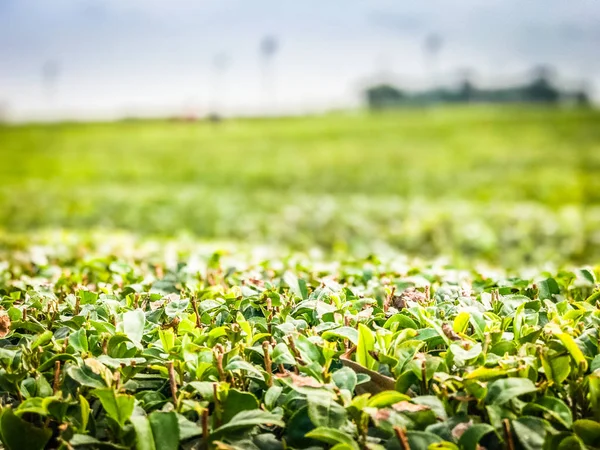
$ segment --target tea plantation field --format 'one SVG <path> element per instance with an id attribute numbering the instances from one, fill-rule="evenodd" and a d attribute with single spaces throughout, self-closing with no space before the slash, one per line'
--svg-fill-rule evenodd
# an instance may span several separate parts
<path id="1" fill-rule="evenodd" d="M 168 121 L 0 126 L 0 447 L 9 450 L 73 449 L 406 450 L 600 450 L 600 113 L 593 110 L 477 107 L 406 111 L 380 115 L 340 114 L 303 118 L 230 120 L 220 124 Z"/>
<path id="2" fill-rule="evenodd" d="M 201 238 L 275 244 L 301 250 L 314 246 L 366 255 L 389 249 L 426 257 L 444 254 L 457 259 L 492 261 L 503 266 L 559 261 L 588 262 L 600 258 L 600 112 L 589 110 L 531 109 L 521 108 L 492 109 L 480 107 L 397 112 L 383 115 L 341 114 L 320 117 L 234 120 L 220 124 L 168 122 L 130 122 L 99 124 L 32 125 L 0 128 L 0 228 L 11 233 L 55 227 L 121 229 L 158 236 L 186 232 Z"/>
<path id="3" fill-rule="evenodd" d="M 86 242 L 71 235 L 56 235 L 32 248 L 3 254 L 0 269 L 0 386 L 1 392 L 0 433 L 7 449 L 203 449 L 437 449 L 600 449 L 600 378 L 598 270 L 591 268 L 516 274 L 477 268 L 463 272 L 438 262 L 415 263 L 404 258 L 327 260 L 315 255 L 291 254 L 279 259 L 264 251 L 220 250 L 179 241 L 162 245 L 123 237 Z"/>

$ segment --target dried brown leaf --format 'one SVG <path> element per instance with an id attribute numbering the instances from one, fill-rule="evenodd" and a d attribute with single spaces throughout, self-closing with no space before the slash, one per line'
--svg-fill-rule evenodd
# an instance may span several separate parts
<path id="1" fill-rule="evenodd" d="M 408 401 L 402 401 L 392 405 L 392 407 L 395 411 L 402 412 L 414 412 L 425 411 L 430 409 L 428 406 L 417 404 L 412 403 Z"/>
<path id="2" fill-rule="evenodd" d="M 298 375 L 294 373 L 290 373 L 286 375 L 291 378 L 293 384 L 298 387 L 308 387 L 319 388 L 324 385 L 311 377 L 303 376 Z"/>
<path id="3" fill-rule="evenodd" d="M 452 434 L 454 438 L 458 440 L 473 424 L 472 421 L 468 421 L 470 422 L 463 422 L 456 425 L 452 430 Z"/>
<path id="4" fill-rule="evenodd" d="M 3 315 L 1 316 L 0 317 L 0 338 L 4 338 L 10 331 L 11 326 L 11 322 L 9 316 L 7 315 Z"/>
<path id="5" fill-rule="evenodd" d="M 442 330 L 446 336 L 450 339 L 454 341 L 460 341 L 461 337 L 455 332 L 450 324 L 446 323 L 445 322 L 442 326 Z"/>

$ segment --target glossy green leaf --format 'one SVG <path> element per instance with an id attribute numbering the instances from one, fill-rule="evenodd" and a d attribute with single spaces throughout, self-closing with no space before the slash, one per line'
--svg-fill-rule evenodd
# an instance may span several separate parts
<path id="1" fill-rule="evenodd" d="M 281 418 L 281 416 L 260 410 L 254 410 L 250 411 L 243 411 L 234 416 L 228 423 L 214 430 L 211 434 L 211 439 L 214 440 L 222 436 L 244 429 L 252 428 L 259 425 L 266 425 L 284 427 L 285 425 Z"/>
<path id="2" fill-rule="evenodd" d="M 259 403 L 256 397 L 251 393 L 241 391 L 237 389 L 228 389 L 226 399 L 222 404 L 223 411 L 222 420 L 223 423 L 227 423 L 236 415 L 240 412 L 250 410 L 254 410 L 259 408 Z"/>
<path id="3" fill-rule="evenodd" d="M 308 414 L 315 427 L 324 427 L 337 428 L 341 427 L 346 423 L 347 415 L 345 408 L 336 402 L 334 400 L 331 395 L 321 395 L 318 391 L 307 397 L 308 405 Z"/>
<path id="4" fill-rule="evenodd" d="M 37 427 L 25 420 L 16 416 L 11 408 L 5 408 L 0 419 L 0 425 L 2 440 L 7 450 L 41 450 L 45 448 L 52 435 L 52 431 L 47 428 L 41 428 Z"/>
<path id="5" fill-rule="evenodd" d="M 513 432 L 522 446 L 526 450 L 542 450 L 547 436 L 549 433 L 550 426 L 545 420 L 533 417 L 521 417 L 510 422 Z"/>
<path id="6" fill-rule="evenodd" d="M 483 437 L 488 434 L 495 431 L 494 427 L 488 424 L 481 423 L 479 424 L 475 424 L 466 429 L 467 430 L 463 433 L 458 442 L 459 446 L 464 450 L 477 450 L 480 442 Z"/>
<path id="7" fill-rule="evenodd" d="M 488 386 L 488 391 L 486 399 L 486 403 L 493 405 L 501 405 L 519 396 L 536 392 L 537 388 L 531 380 L 524 378 L 509 378 L 493 381 Z"/>
<path id="8" fill-rule="evenodd" d="M 524 413 L 527 414 L 531 414 L 537 411 L 541 412 L 545 418 L 551 422 L 555 422 L 567 429 L 571 428 L 573 421 L 571 409 L 561 400 L 554 397 L 545 396 L 535 400 L 535 402 L 529 403 L 525 406 Z"/>
<path id="9" fill-rule="evenodd" d="M 377 363 L 369 352 L 374 351 L 375 349 L 375 340 L 373 331 L 372 331 L 362 323 L 358 325 L 358 341 L 356 353 L 356 362 L 366 368 L 371 370 L 376 367 Z"/>
<path id="10" fill-rule="evenodd" d="M 600 423 L 596 421 L 588 419 L 578 419 L 573 424 L 573 430 L 578 437 L 587 445 L 593 446 L 597 446 L 600 441 Z"/>
<path id="11" fill-rule="evenodd" d="M 139 344 L 143 337 L 143 332 L 145 324 L 145 317 L 143 311 L 136 309 L 138 310 L 129 311 L 123 314 L 122 321 L 117 324 L 117 330 L 124 333 L 132 342 Z"/>
<path id="12" fill-rule="evenodd" d="M 108 416 L 115 420 L 122 428 L 133 412 L 134 404 L 134 396 L 123 394 L 117 394 L 113 389 L 107 388 L 109 389 L 96 389 L 92 391 L 92 394 L 97 396 Z"/>
<path id="13" fill-rule="evenodd" d="M 355 328 L 344 326 L 329 330 L 325 331 L 321 336 L 326 340 L 332 340 L 333 338 L 344 339 L 348 339 L 353 345 L 357 345 L 359 339 L 358 332 Z"/>
<path id="14" fill-rule="evenodd" d="M 346 389 L 352 393 L 355 389 L 358 381 L 356 373 L 348 367 L 343 367 L 332 374 L 332 380 L 338 388 L 342 389 Z"/>
<path id="15" fill-rule="evenodd" d="M 359 446 L 349 434 L 340 430 L 336 428 L 324 427 L 318 427 L 306 434 L 306 438 L 307 437 L 321 441 L 331 445 L 344 444 L 349 446 L 355 450 L 359 450 Z"/>

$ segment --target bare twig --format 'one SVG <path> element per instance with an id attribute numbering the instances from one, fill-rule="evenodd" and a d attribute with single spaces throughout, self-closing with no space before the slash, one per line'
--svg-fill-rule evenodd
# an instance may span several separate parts
<path id="1" fill-rule="evenodd" d="M 302 365 L 307 365 L 306 361 L 303 360 L 301 354 L 295 345 L 295 344 L 294 340 L 292 336 L 289 336 L 287 342 L 288 340 L 288 344 L 298 363 Z"/>
<path id="2" fill-rule="evenodd" d="M 205 408 L 202 412 L 202 435 L 204 440 L 206 441 L 208 440 L 209 432 L 208 424 L 209 412 L 208 408 Z"/>
<path id="3" fill-rule="evenodd" d="M 174 361 L 168 361 L 167 365 L 168 369 L 171 392 L 173 399 L 173 403 L 176 409 L 178 406 L 178 399 L 177 394 L 178 396 L 177 387 L 177 383 L 175 375 L 174 365 Z"/>
<path id="4" fill-rule="evenodd" d="M 120 388 L 121 377 L 121 373 L 119 369 L 116 369 L 113 375 L 113 377 L 115 384 L 115 388 L 118 392 Z"/>
<path id="5" fill-rule="evenodd" d="M 503 425 L 504 433 L 508 450 L 515 450 L 514 442 L 513 440 L 510 423 L 509 419 L 503 419 Z"/>
<path id="6" fill-rule="evenodd" d="M 270 354 L 270 345 L 269 341 L 265 340 L 262 344 L 263 350 L 264 355 L 265 369 L 269 376 L 267 382 L 268 386 L 272 386 L 273 381 L 272 370 L 272 364 Z"/>
<path id="7" fill-rule="evenodd" d="M 402 449 L 403 450 L 410 450 L 410 446 L 406 435 L 404 429 L 398 426 L 394 426 L 394 431 Z"/>
<path id="8" fill-rule="evenodd" d="M 56 361 L 55 364 L 54 376 L 53 383 L 53 393 L 56 394 L 59 390 L 60 383 L 61 363 L 60 361 Z"/>
<path id="9" fill-rule="evenodd" d="M 384 307 L 384 312 L 387 312 L 391 303 L 396 290 L 396 286 L 392 286 L 392 287 L 389 294 L 387 295 L 383 305 Z"/>
<path id="10" fill-rule="evenodd" d="M 198 310 L 197 303 L 195 298 L 192 298 L 191 301 L 193 307 L 196 320 L 196 324 L 197 328 L 201 328 L 202 326 L 201 318 L 199 313 Z"/>
<path id="11" fill-rule="evenodd" d="M 219 374 L 219 377 L 220 381 L 226 381 L 226 374 L 223 367 L 223 363 L 224 349 L 222 345 L 221 344 L 217 344 L 214 349 L 214 355 L 215 357 L 217 370 Z"/>

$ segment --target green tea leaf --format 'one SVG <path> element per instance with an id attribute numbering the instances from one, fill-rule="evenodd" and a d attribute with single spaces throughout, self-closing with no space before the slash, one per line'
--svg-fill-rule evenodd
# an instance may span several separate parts
<path id="1" fill-rule="evenodd" d="M 481 423 L 479 424 L 475 424 L 471 426 L 463 433 L 458 442 L 460 447 L 465 450 L 477 450 L 480 440 L 487 434 L 495 431 L 494 427 L 488 424 Z"/>
<path id="2" fill-rule="evenodd" d="M 525 450 L 542 450 L 549 429 L 552 429 L 545 420 L 533 417 L 522 417 L 511 421 L 511 426 L 514 433 Z"/>
<path id="3" fill-rule="evenodd" d="M 545 396 L 538 399 L 535 402 L 526 404 L 524 411 L 525 414 L 531 414 L 532 412 L 539 411 L 543 413 L 545 419 L 551 421 L 555 421 L 567 429 L 571 428 L 573 420 L 571 410 L 562 400 L 554 397 Z"/>
<path id="4" fill-rule="evenodd" d="M 105 389 L 94 389 L 92 392 L 100 401 L 108 416 L 115 420 L 121 427 L 123 427 L 132 414 L 134 406 L 134 397 L 126 394 L 118 394 L 112 389 L 109 388 Z"/>
<path id="5" fill-rule="evenodd" d="M 25 420 L 16 416 L 11 408 L 5 408 L 0 419 L 0 424 L 2 441 L 8 450 L 43 450 L 50 439 L 52 435 L 52 430 L 48 428 L 39 428 Z"/>
<path id="6" fill-rule="evenodd" d="M 358 326 L 358 334 L 359 332 L 356 354 L 356 362 L 368 369 L 373 370 L 377 365 L 377 361 L 368 353 L 375 350 L 375 339 L 373 335 L 374 333 L 367 327 L 361 323 Z"/>
<path id="7" fill-rule="evenodd" d="M 222 403 L 223 410 L 222 423 L 228 423 L 236 415 L 241 411 L 254 410 L 259 408 L 259 402 L 253 394 L 248 392 L 243 392 L 236 389 L 228 389 L 226 400 Z"/>
<path id="8" fill-rule="evenodd" d="M 573 423 L 573 430 L 582 441 L 587 445 L 593 446 L 597 446 L 600 441 L 600 423 L 592 420 L 586 419 L 579 419 Z"/>
<path id="9" fill-rule="evenodd" d="M 332 340 L 333 338 L 344 339 L 348 339 L 353 345 L 357 345 L 359 338 L 358 331 L 354 328 L 346 326 L 342 326 L 331 330 L 326 331 L 321 335 L 323 339 L 328 340 Z"/>
<path id="10" fill-rule="evenodd" d="M 327 427 L 318 427 L 306 434 L 306 437 L 318 440 L 326 443 L 332 445 L 340 444 L 344 444 L 355 450 L 359 450 L 358 444 L 348 434 L 339 430 L 339 429 Z"/>
<path id="11" fill-rule="evenodd" d="M 142 310 L 136 308 L 136 310 L 125 312 L 122 317 L 122 321 L 117 324 L 117 331 L 124 333 L 131 341 L 137 344 L 140 344 L 143 337 L 143 333 L 145 322 L 145 316 Z"/>
<path id="12" fill-rule="evenodd" d="M 315 427 L 324 427 L 337 428 L 341 427 L 346 423 L 347 415 L 345 408 L 334 401 L 332 397 L 328 395 L 321 395 L 317 392 L 307 397 L 308 403 L 308 414 Z"/>
<path id="13" fill-rule="evenodd" d="M 332 374 L 332 379 L 336 386 L 341 389 L 345 389 L 353 393 L 356 387 L 358 381 L 356 373 L 351 369 L 347 367 L 343 367 Z"/>
<path id="14" fill-rule="evenodd" d="M 284 422 L 281 420 L 281 416 L 260 410 L 253 410 L 251 411 L 243 411 L 234 416 L 229 422 L 214 430 L 211 434 L 211 439 L 214 440 L 233 432 L 244 429 L 251 428 L 258 425 L 267 425 L 283 427 L 285 426 Z"/>
<path id="15" fill-rule="evenodd" d="M 537 388 L 531 380 L 524 378 L 509 378 L 493 381 L 488 386 L 488 392 L 486 398 L 486 403 L 493 405 L 501 405 L 519 396 L 536 392 Z"/>

